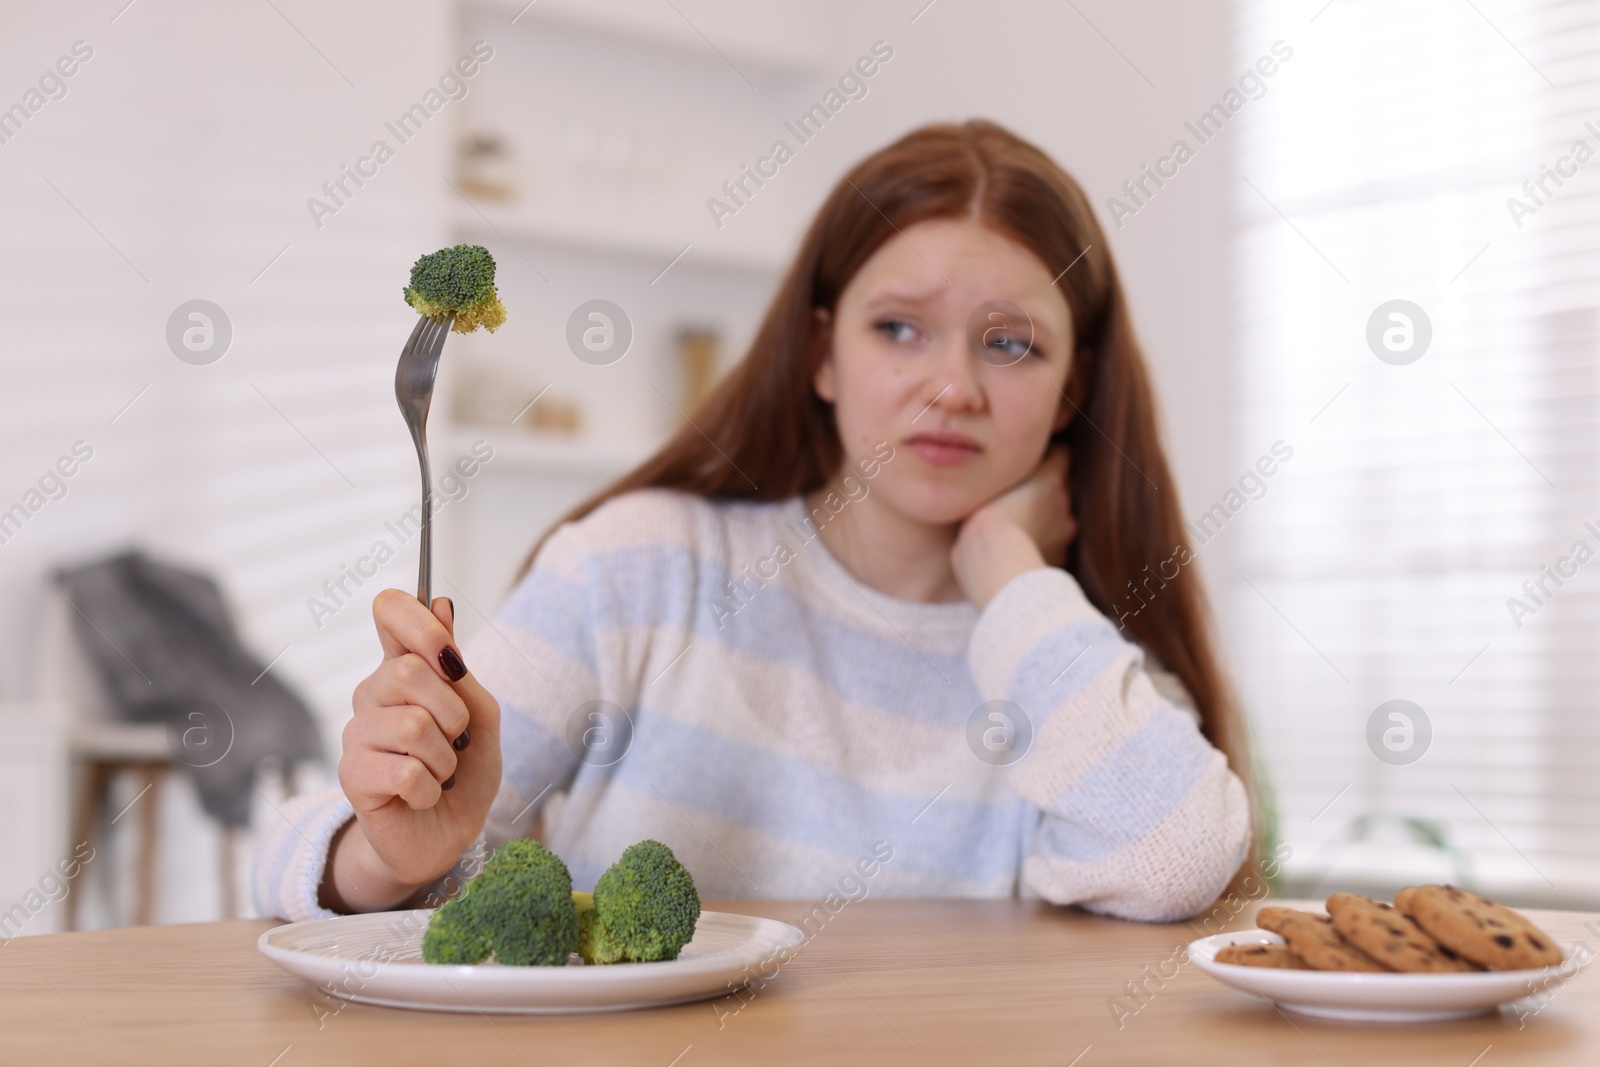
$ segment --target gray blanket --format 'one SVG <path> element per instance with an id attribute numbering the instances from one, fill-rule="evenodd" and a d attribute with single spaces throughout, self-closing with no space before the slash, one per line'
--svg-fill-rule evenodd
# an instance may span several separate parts
<path id="1" fill-rule="evenodd" d="M 204 574 L 153 560 L 133 549 L 100 561 L 56 571 L 55 583 L 73 604 L 74 633 L 104 682 L 117 716 L 124 721 L 165 723 L 174 757 L 189 769 L 206 812 L 226 824 L 240 826 L 249 822 L 253 778 L 263 758 L 318 759 L 323 755 L 320 736 L 307 705 L 272 672 L 262 673 L 267 664 L 242 646 L 216 583 Z"/>

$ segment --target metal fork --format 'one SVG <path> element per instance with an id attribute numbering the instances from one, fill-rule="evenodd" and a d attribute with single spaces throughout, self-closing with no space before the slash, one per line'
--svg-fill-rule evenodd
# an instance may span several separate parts
<path id="1" fill-rule="evenodd" d="M 420 465 L 422 485 L 418 589 L 418 599 L 431 610 L 431 541 L 432 489 L 426 435 L 426 424 L 442 348 L 454 320 L 454 315 L 446 319 L 436 319 L 421 315 L 402 352 L 396 371 L 395 384 L 396 398 L 414 442 Z"/>
<path id="2" fill-rule="evenodd" d="M 401 353 L 396 372 L 395 385 L 396 398 L 417 450 L 422 480 L 422 505 L 419 552 L 418 598 L 431 612 L 431 538 L 432 486 L 426 438 L 426 425 L 442 348 L 455 319 L 454 315 L 442 320 L 421 316 Z M 465 729 L 452 743 L 458 752 L 470 744 L 470 733 Z M 440 787 L 446 790 L 453 787 L 456 778 L 453 773 Z"/>

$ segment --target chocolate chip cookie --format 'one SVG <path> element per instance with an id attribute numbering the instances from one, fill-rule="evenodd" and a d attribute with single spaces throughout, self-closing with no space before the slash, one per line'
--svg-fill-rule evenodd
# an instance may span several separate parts
<path id="1" fill-rule="evenodd" d="M 1326 907 L 1335 929 L 1346 940 L 1389 969 L 1404 972 L 1457 972 L 1477 970 L 1477 966 L 1462 959 L 1451 949 L 1442 945 L 1407 916 L 1389 904 L 1356 894 L 1340 892 L 1327 898 Z"/>
<path id="2" fill-rule="evenodd" d="M 1358 948 L 1346 941 L 1334 927 L 1329 917 L 1277 906 L 1266 906 L 1257 911 L 1256 922 L 1259 927 L 1282 936 L 1293 953 L 1316 970 L 1381 972 L 1387 969 Z"/>
<path id="3" fill-rule="evenodd" d="M 1287 969 L 1308 969 L 1307 965 L 1285 944 L 1273 943 L 1232 944 L 1219 950 L 1214 957 L 1214 962 L 1258 967 Z"/>
<path id="4" fill-rule="evenodd" d="M 1471 891 L 1448 885 L 1424 885 L 1403 889 L 1396 897 L 1396 907 L 1410 917 L 1441 945 L 1449 948 L 1463 958 L 1491 969 L 1512 970 L 1551 966 L 1562 962 L 1563 952 L 1553 939 L 1517 912 Z"/>

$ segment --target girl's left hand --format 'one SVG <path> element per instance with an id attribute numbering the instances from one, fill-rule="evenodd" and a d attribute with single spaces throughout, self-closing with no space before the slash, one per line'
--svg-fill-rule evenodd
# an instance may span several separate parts
<path id="1" fill-rule="evenodd" d="M 1077 529 L 1066 484 L 1070 458 L 1066 445 L 1054 444 L 1027 479 L 978 508 L 963 522 L 952 550 L 952 567 L 965 594 L 981 610 L 1012 577 L 1040 566 L 1062 566 Z"/>

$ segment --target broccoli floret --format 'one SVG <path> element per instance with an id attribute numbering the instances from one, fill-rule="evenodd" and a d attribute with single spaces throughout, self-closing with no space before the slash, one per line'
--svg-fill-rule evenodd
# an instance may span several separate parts
<path id="1" fill-rule="evenodd" d="M 574 891 L 572 895 L 578 913 L 579 923 L 579 937 L 577 951 L 586 964 L 594 964 L 600 962 L 596 959 L 593 942 L 595 925 L 594 920 L 596 915 L 593 892 Z"/>
<path id="2" fill-rule="evenodd" d="M 516 838 L 505 843 L 494 854 L 479 877 L 483 881 L 467 897 L 478 921 L 489 930 L 496 960 L 505 965 L 563 965 L 578 946 L 578 920 L 569 870 L 561 859 L 532 838 Z"/>
<path id="3" fill-rule="evenodd" d="M 455 315 L 452 331 L 466 333 L 483 327 L 492 332 L 506 320 L 506 312 L 499 299 L 495 285 L 495 261 L 487 249 L 476 245 L 459 244 L 421 257 L 412 266 L 409 286 L 403 290 L 406 301 L 419 313 L 430 318 L 444 318 Z"/>
<path id="4" fill-rule="evenodd" d="M 590 963 L 673 960 L 692 936 L 702 907 L 691 875 L 666 845 L 652 839 L 634 844 L 600 877 L 593 892 L 594 910 L 584 955 Z"/>
<path id="5" fill-rule="evenodd" d="M 437 909 L 431 918 L 422 940 L 422 952 L 425 962 L 439 964 L 475 964 L 487 959 L 493 949 L 492 940 L 488 930 L 479 923 L 464 895 L 447 901 Z"/>
<path id="6" fill-rule="evenodd" d="M 423 938 L 424 959 L 431 963 L 480 962 L 491 953 L 501 965 L 564 965 L 578 946 L 578 914 L 572 895 L 570 872 L 563 861 L 535 840 L 518 837 L 503 844 L 457 897 L 436 911 Z"/>

